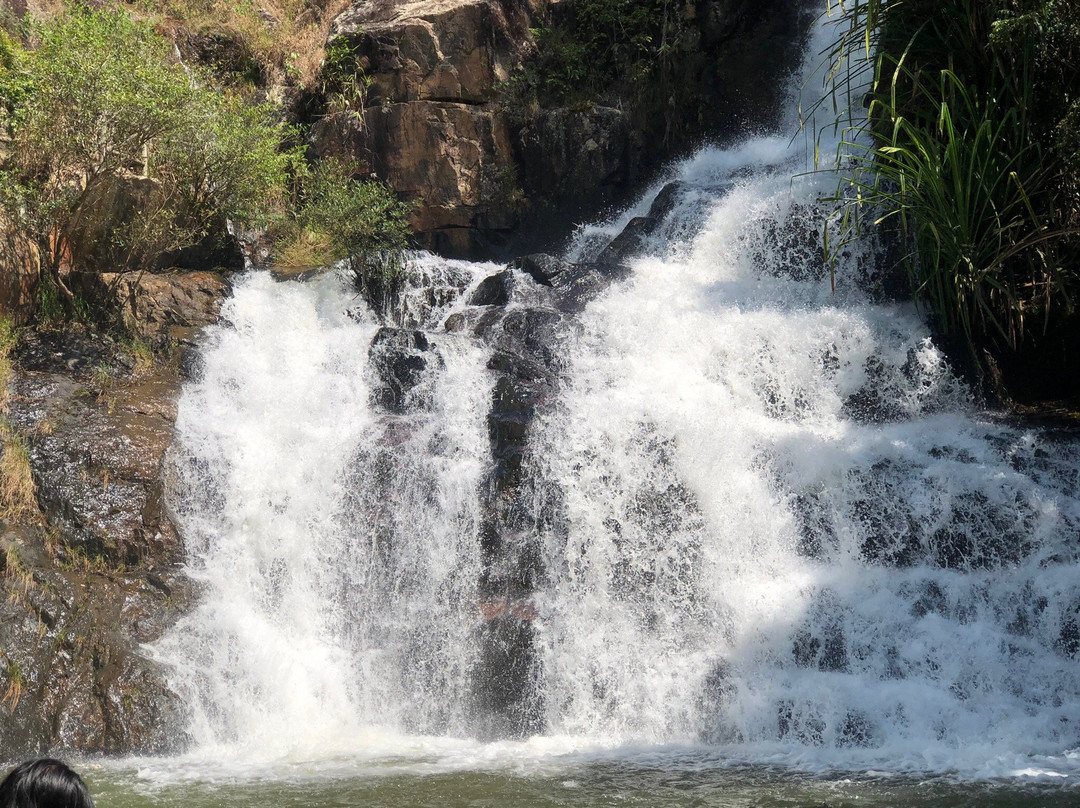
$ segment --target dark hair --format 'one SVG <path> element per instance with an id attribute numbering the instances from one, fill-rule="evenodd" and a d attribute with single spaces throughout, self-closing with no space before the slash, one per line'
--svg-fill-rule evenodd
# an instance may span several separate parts
<path id="1" fill-rule="evenodd" d="M 0 785 L 0 808 L 94 808 L 87 788 L 80 776 L 61 761 L 45 758 L 22 763 L 12 770 Z"/>

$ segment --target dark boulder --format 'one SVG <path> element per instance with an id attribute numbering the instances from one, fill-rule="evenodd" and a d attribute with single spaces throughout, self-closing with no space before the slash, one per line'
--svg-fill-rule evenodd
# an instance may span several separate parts
<path id="1" fill-rule="evenodd" d="M 649 236 L 653 234 L 660 225 L 660 219 L 649 216 L 632 218 L 620 234 L 614 238 L 596 259 L 596 263 L 605 266 L 620 265 L 642 253 L 646 249 Z"/>
<path id="2" fill-rule="evenodd" d="M 510 302 L 513 290 L 514 276 L 512 271 L 504 270 L 486 278 L 479 284 L 468 300 L 469 305 L 478 306 L 505 306 Z"/>
<path id="3" fill-rule="evenodd" d="M 535 253 L 519 257 L 510 262 L 509 266 L 527 275 L 539 284 L 546 286 L 554 286 L 553 281 L 571 270 L 574 266 L 560 259 L 545 253 Z"/>
<path id="4" fill-rule="evenodd" d="M 440 367 L 443 361 L 422 331 L 383 327 L 376 334 L 369 350 L 369 360 L 378 382 L 372 393 L 373 403 L 392 413 L 401 414 L 411 411 L 431 407 L 430 385 L 425 383 L 429 367 Z"/>

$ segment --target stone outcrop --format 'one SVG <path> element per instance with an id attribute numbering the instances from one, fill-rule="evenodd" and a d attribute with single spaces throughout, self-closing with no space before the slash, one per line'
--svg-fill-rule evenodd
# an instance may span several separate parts
<path id="1" fill-rule="evenodd" d="M 36 491 L 36 508 L 20 513 L 7 512 L 0 526 L 0 747 L 7 756 L 37 755 L 52 750 L 116 753 L 162 753 L 182 740 L 182 706 L 168 688 L 160 669 L 140 651 L 141 645 L 155 640 L 191 601 L 191 585 L 179 569 L 181 545 L 163 505 L 162 465 L 171 440 L 180 380 L 174 367 L 126 352 L 108 338 L 75 328 L 66 332 L 25 332 L 16 350 L 6 420 L 24 447 Z"/>
<path id="2" fill-rule="evenodd" d="M 706 136 L 727 135 L 772 121 L 786 86 L 783 80 L 808 25 L 810 4 L 780 0 L 696 0 L 682 9 L 690 51 L 673 79 L 680 92 L 660 112 L 636 109 L 637 101 L 610 93 L 584 104 L 556 108 L 522 105 L 505 84 L 537 51 L 529 28 L 561 19 L 572 25 L 573 2 L 550 3 L 546 0 L 360 0 L 336 18 L 329 39 L 346 43 L 367 89 L 314 122 L 310 136 L 315 157 L 336 157 L 354 164 L 358 173 L 378 176 L 416 206 L 413 222 L 423 246 L 451 256 L 475 257 L 510 253 L 522 239 L 517 232 L 527 219 L 531 230 L 567 229 L 569 218 L 585 210 L 619 201 L 650 169 Z M 534 244 L 552 243 L 555 233 L 540 235 L 525 236 Z"/>
<path id="3" fill-rule="evenodd" d="M 199 329 L 217 320 L 222 299 L 228 295 L 230 288 L 227 278 L 220 273 L 203 271 L 167 271 L 155 273 L 145 272 L 117 273 L 72 273 L 71 285 L 88 299 L 98 311 L 112 313 L 127 332 L 159 349 L 177 343 L 190 345 Z"/>
<path id="4" fill-rule="evenodd" d="M 497 103 L 498 89 L 532 47 L 528 27 L 545 0 L 439 0 L 432 2 L 394 2 L 390 0 L 366 0 L 355 4 L 336 19 L 330 37 L 348 40 L 369 83 L 363 107 L 324 117 L 312 127 L 312 144 L 317 157 L 334 156 L 358 162 L 360 170 L 375 174 L 416 205 L 414 224 L 426 245 L 449 254 L 476 254 L 488 240 L 518 224 L 511 201 L 515 188 L 515 167 L 508 119 Z"/>

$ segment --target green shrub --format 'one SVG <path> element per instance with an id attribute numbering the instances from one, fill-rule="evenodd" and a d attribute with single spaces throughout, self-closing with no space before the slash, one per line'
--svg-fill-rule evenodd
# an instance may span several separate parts
<path id="1" fill-rule="evenodd" d="M 1073 314 L 1080 290 L 1080 13 L 1075 3 L 1058 0 L 863 0 L 842 9 L 842 34 L 832 50 L 834 96 L 858 92 L 868 70 L 873 72 L 865 119 L 848 121 L 853 131 L 842 147 L 851 169 L 839 192 L 848 236 L 863 217 L 895 222 L 906 248 L 906 262 L 917 296 L 930 307 L 943 331 L 966 340 L 977 363 L 983 363 L 984 351 L 1015 353 L 1063 325 Z"/>
<path id="2" fill-rule="evenodd" d="M 294 216 L 277 228 L 277 262 L 282 265 L 325 266 L 341 261 L 347 261 L 357 280 L 358 285 L 378 308 L 387 308 L 397 292 L 403 276 L 405 253 L 412 230 L 409 223 L 411 206 L 400 201 L 389 187 L 377 181 L 354 179 L 348 166 L 335 159 L 318 161 L 309 172 L 299 178 L 299 201 Z"/>
<path id="3" fill-rule="evenodd" d="M 670 76 L 675 61 L 683 45 L 684 8 L 670 0 L 568 0 L 554 21 L 532 30 L 539 55 L 528 64 L 519 79 L 547 105 L 596 99 L 610 90 L 644 92 L 649 84 L 663 81 Z"/>
<path id="4" fill-rule="evenodd" d="M 38 248 L 44 296 L 55 295 L 68 316 L 74 311 L 74 297 L 64 280 L 66 269 L 108 267 L 122 272 L 150 268 L 162 253 L 197 242 L 211 224 L 227 218 L 250 223 L 269 213 L 279 199 L 292 156 L 278 149 L 283 133 L 266 107 L 248 107 L 217 90 L 209 79 L 176 62 L 171 44 L 148 26 L 115 9 L 91 10 L 80 5 L 51 20 L 27 20 L 29 50 L 5 40 L 0 48 L 0 99 L 10 142 L 0 169 L 0 200 L 10 227 Z"/>

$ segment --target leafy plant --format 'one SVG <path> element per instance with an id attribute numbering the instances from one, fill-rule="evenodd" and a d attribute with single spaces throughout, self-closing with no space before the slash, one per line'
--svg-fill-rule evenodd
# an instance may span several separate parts
<path id="1" fill-rule="evenodd" d="M 33 49 L 21 50 L 8 41 L 0 51 L 0 93 L 10 145 L 0 168 L 0 200 L 9 225 L 37 248 L 41 263 L 41 296 L 48 316 L 59 306 L 67 316 L 75 310 L 75 296 L 64 281 L 67 268 L 105 266 L 122 272 L 151 268 L 161 253 L 195 243 L 212 223 L 226 219 L 252 222 L 274 205 L 292 157 L 278 149 L 283 133 L 266 107 L 251 108 L 217 90 L 206 78 L 174 62 L 171 45 L 151 28 L 119 10 L 75 7 L 56 19 L 26 22 Z"/>
<path id="2" fill-rule="evenodd" d="M 942 331 L 962 337 L 979 365 L 985 350 L 1016 353 L 1072 316 L 1080 287 L 1080 196 L 1080 161 L 1072 145 L 1080 78 L 1075 59 L 1062 63 L 1063 56 L 1080 53 L 1080 14 L 1053 0 L 857 0 L 837 7 L 842 31 L 830 53 L 832 95 L 847 135 L 840 148 L 849 168 L 840 189 L 842 241 L 853 236 L 865 219 L 896 225 L 915 293 L 934 312 Z M 852 98 L 866 91 L 866 118 L 852 118 Z"/>
<path id="3" fill-rule="evenodd" d="M 396 295 L 404 274 L 406 250 L 412 230 L 409 223 L 411 206 L 400 201 L 389 187 L 377 181 L 355 179 L 346 164 L 333 159 L 324 159 L 299 178 L 299 200 L 294 217 L 277 228 L 278 263 L 284 265 L 326 266 L 341 261 L 347 261 L 357 280 L 358 285 L 377 306 L 385 309 Z"/>
<path id="4" fill-rule="evenodd" d="M 683 46 L 685 9 L 669 0 L 570 0 L 555 19 L 532 30 L 539 54 L 517 79 L 537 93 L 543 103 L 569 103 L 597 98 L 614 87 L 630 87 L 642 94 L 651 83 L 662 83 L 668 78 Z"/>

